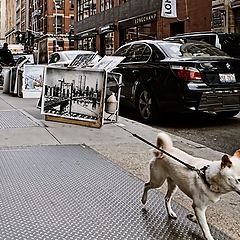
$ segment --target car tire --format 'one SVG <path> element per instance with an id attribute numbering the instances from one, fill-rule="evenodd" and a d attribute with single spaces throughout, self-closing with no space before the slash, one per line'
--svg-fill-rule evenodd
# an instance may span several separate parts
<path id="1" fill-rule="evenodd" d="M 154 99 L 150 90 L 146 87 L 141 87 L 137 93 L 136 98 L 136 106 L 138 113 L 140 117 L 143 122 L 151 122 L 155 120 L 156 118 L 156 105 Z"/>
<path id="2" fill-rule="evenodd" d="M 229 118 L 233 117 L 239 113 L 240 111 L 236 110 L 237 111 L 230 111 L 218 112 L 216 113 L 218 117 L 225 118 Z"/>

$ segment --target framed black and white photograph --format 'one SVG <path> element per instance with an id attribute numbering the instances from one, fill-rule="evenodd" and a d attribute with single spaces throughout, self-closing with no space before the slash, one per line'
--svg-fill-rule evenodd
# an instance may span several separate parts
<path id="1" fill-rule="evenodd" d="M 46 115 L 47 120 L 91 126 L 100 128 L 103 123 L 104 99 L 106 87 L 106 71 L 95 69 L 74 69 L 54 67 L 47 66 L 45 70 L 43 91 L 41 109 L 41 113 Z"/>

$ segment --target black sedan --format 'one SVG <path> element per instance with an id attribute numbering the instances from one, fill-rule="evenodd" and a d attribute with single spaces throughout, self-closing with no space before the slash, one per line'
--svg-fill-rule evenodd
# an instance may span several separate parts
<path id="1" fill-rule="evenodd" d="M 143 121 L 150 121 L 160 116 L 162 112 L 175 112 L 192 111 L 190 110 L 212 112 L 224 117 L 231 117 L 239 113 L 240 107 L 240 59 L 232 58 L 225 53 L 209 44 L 195 41 L 189 42 L 184 42 L 180 40 L 173 41 L 155 40 L 143 40 L 128 43 L 120 47 L 113 55 L 116 56 L 125 56 L 124 61 L 113 70 L 122 74 L 123 78 L 123 85 L 120 96 L 134 103 Z"/>

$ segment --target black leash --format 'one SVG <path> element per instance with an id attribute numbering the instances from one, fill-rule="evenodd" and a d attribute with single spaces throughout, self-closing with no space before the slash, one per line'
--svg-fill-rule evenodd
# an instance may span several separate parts
<path id="1" fill-rule="evenodd" d="M 185 162 L 174 156 L 162 149 L 153 144 L 140 136 L 134 133 L 133 133 L 127 129 L 122 126 L 118 125 L 120 124 L 114 124 L 125 131 L 129 133 L 134 137 L 149 145 L 154 148 L 160 151 L 166 155 L 172 158 L 178 162 L 182 164 L 192 171 L 196 171 L 198 175 L 202 178 L 205 184 L 209 187 L 210 187 L 210 185 L 206 178 L 206 173 L 205 173 L 208 167 L 209 166 L 205 166 L 201 169 L 199 169 Z"/>

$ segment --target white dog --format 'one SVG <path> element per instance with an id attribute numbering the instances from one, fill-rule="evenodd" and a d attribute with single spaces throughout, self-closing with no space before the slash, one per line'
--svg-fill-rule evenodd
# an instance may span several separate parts
<path id="1" fill-rule="evenodd" d="M 156 149 L 153 150 L 154 156 L 150 163 L 150 182 L 145 183 L 144 192 L 142 198 L 142 203 L 145 204 L 147 200 L 147 193 L 149 189 L 160 187 L 165 181 L 167 178 L 168 190 L 165 199 L 166 207 L 169 217 L 173 218 L 177 218 L 177 216 L 171 208 L 171 200 L 178 187 L 189 197 L 193 200 L 193 207 L 195 214 L 195 216 L 191 214 L 187 216 L 191 221 L 198 222 L 202 230 L 204 235 L 207 240 L 212 240 L 214 239 L 211 234 L 208 226 L 205 214 L 208 205 L 212 202 L 217 202 L 220 198 L 221 195 L 231 191 L 234 191 L 240 194 L 240 149 L 236 151 L 234 155 L 230 157 L 226 155 L 223 156 L 221 161 L 211 161 L 194 157 L 174 147 L 171 138 L 163 132 L 158 134 L 157 139 L 157 147 L 188 164 L 202 170 L 203 174 L 198 174 L 197 171 L 191 170 L 178 161 Z"/>

